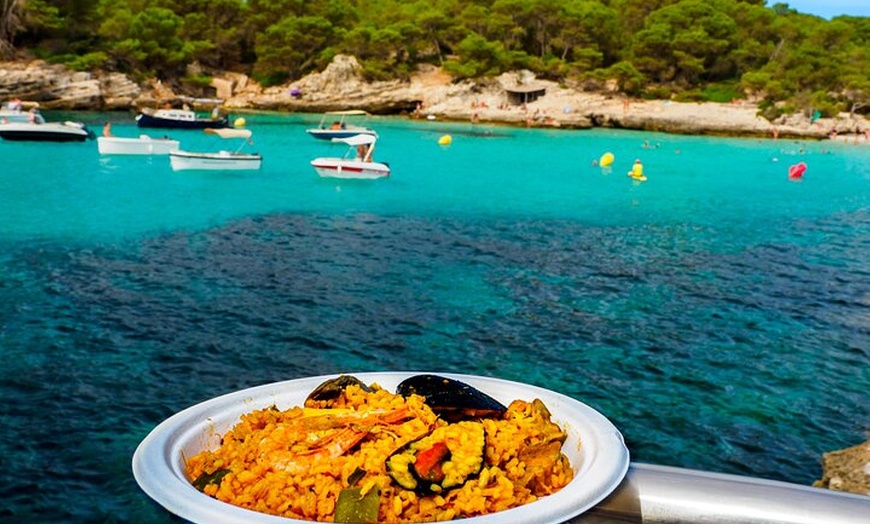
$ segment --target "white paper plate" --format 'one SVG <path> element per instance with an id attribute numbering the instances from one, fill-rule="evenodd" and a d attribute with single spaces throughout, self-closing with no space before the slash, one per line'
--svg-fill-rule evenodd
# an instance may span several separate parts
<path id="1" fill-rule="evenodd" d="M 207 449 L 217 449 L 221 436 L 235 426 L 242 414 L 275 405 L 282 410 L 301 405 L 312 390 L 324 381 L 337 375 L 330 375 L 274 383 L 235 392 L 206 401 L 179 412 L 158 425 L 139 445 L 133 456 L 133 473 L 140 487 L 154 500 L 172 513 L 196 524 L 285 524 L 309 522 L 259 513 L 225 503 L 199 492 L 184 476 L 184 459 Z M 554 419 L 569 434 L 563 449 L 576 475 L 570 484 L 556 493 L 524 506 L 480 517 L 462 519 L 462 524 L 492 524 L 508 522 L 515 524 L 549 524 L 562 523 L 594 506 L 612 492 L 621 482 L 629 466 L 629 454 L 620 433 L 609 420 L 590 407 L 567 396 L 534 386 L 491 378 L 435 372 L 440 375 L 466 382 L 507 405 L 514 399 L 530 401 L 537 397 L 546 404 Z M 421 372 L 353 373 L 367 385 L 375 382 L 392 392 L 403 379 Z"/>

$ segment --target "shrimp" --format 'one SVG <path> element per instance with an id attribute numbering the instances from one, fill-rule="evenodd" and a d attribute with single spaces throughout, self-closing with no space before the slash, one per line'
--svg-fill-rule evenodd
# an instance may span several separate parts
<path id="1" fill-rule="evenodd" d="M 357 412 L 352 410 L 336 409 L 316 409 L 306 408 L 301 417 L 277 431 L 266 442 L 262 442 L 260 461 L 264 461 L 274 470 L 287 472 L 293 474 L 304 474 L 317 463 L 344 455 L 377 428 L 385 428 L 405 421 L 413 416 L 407 406 L 393 410 L 373 410 Z"/>

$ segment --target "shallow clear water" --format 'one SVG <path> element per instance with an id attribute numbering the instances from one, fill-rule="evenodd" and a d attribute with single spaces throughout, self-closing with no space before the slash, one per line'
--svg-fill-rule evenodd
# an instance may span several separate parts
<path id="1" fill-rule="evenodd" d="M 156 424 L 184 407 L 239 388 L 305 376 L 351 371 L 426 370 L 480 374 L 532 383 L 570 395 L 603 412 L 623 431 L 634 461 L 750 475 L 807 484 L 820 476 L 820 453 L 860 443 L 870 423 L 870 294 L 870 148 L 850 144 L 688 137 L 635 132 L 534 130 L 378 118 L 374 123 L 382 138 L 375 156 L 393 168 L 391 180 L 338 182 L 319 179 L 307 162 L 317 156 L 343 153 L 343 147 L 313 140 L 304 131 L 318 116 L 245 115 L 265 164 L 259 173 L 172 173 L 166 157 L 99 157 L 95 144 L 36 144 L 0 142 L 5 165 L 0 174 L 0 385 L 4 401 L 0 447 L 0 521 L 171 522 L 176 520 L 138 490 L 129 467 L 134 448 Z M 125 115 L 84 114 L 95 128 L 107 117 L 120 137 L 140 133 Z M 171 132 L 188 149 L 213 148 L 212 140 L 195 132 Z M 624 175 L 635 158 L 642 158 L 649 181 L 637 184 Z M 802 182 L 787 180 L 788 166 L 803 160 L 809 167 Z M 591 163 L 607 150 L 617 157 L 610 173 Z M 448 148 L 436 143 L 447 132 L 454 137 Z"/>

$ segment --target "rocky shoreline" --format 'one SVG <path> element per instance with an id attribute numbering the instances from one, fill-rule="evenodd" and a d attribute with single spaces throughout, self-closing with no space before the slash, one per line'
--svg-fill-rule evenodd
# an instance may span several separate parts
<path id="1" fill-rule="evenodd" d="M 232 73 L 214 73 L 212 84 L 225 109 L 237 112 L 260 110 L 313 113 L 358 107 L 376 114 L 405 114 L 411 117 L 535 127 L 549 126 L 576 129 L 601 127 L 666 132 L 677 134 L 824 139 L 834 134 L 839 138 L 854 136 L 857 142 L 870 143 L 864 131 L 870 131 L 870 123 L 863 116 L 845 114 L 813 121 L 801 114 L 788 115 L 771 122 L 759 116 L 757 105 L 749 102 L 721 103 L 681 103 L 664 100 L 630 99 L 613 90 L 589 92 L 579 87 L 538 80 L 522 72 L 504 74 L 496 78 L 455 82 L 440 69 L 432 66 L 422 68 L 407 81 L 368 82 L 363 79 L 362 69 L 354 57 L 340 55 L 324 70 L 288 84 L 264 89 L 246 75 Z M 121 73 L 92 73 L 71 71 L 61 66 L 35 61 L 0 63 L 0 100 L 15 98 L 38 101 L 46 109 L 118 111 L 133 111 L 141 107 L 154 107 L 179 95 L 157 80 L 140 86 Z M 509 95 L 525 92 L 541 95 L 523 104 Z"/>

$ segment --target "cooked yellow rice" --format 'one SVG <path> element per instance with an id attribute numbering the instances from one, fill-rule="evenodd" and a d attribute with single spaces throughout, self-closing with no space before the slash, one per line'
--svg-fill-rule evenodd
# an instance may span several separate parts
<path id="1" fill-rule="evenodd" d="M 484 420 L 486 434 L 485 463 L 480 473 L 457 488 L 426 496 L 402 488 L 392 481 L 385 468 L 385 459 L 404 445 L 429 433 L 436 427 L 445 425 L 417 394 L 406 398 L 389 392 L 374 384 L 370 393 L 349 385 L 339 399 L 330 404 L 337 415 L 322 417 L 324 412 L 301 407 L 280 411 L 274 408 L 259 410 L 243 415 L 240 422 L 224 436 L 218 450 L 204 451 L 186 460 L 186 472 L 191 482 L 203 474 L 229 469 L 219 484 L 208 484 L 203 492 L 225 502 L 260 512 L 298 519 L 332 522 L 339 493 L 348 486 L 348 478 L 359 468 L 366 474 L 357 485 L 365 492 L 375 486 L 381 488 L 378 522 L 431 522 L 478 516 L 530 503 L 567 485 L 574 476 L 567 458 L 561 452 L 561 440 L 554 444 L 555 456 L 541 464 L 540 455 L 525 453 L 522 448 L 553 439 L 541 427 L 540 414 L 536 418 L 533 403 L 513 402 L 504 418 Z M 361 441 L 338 456 L 323 456 L 346 435 L 366 434 Z M 344 433 L 338 435 L 333 423 L 346 415 L 363 417 L 359 424 L 344 425 Z M 401 422 L 373 423 L 395 413 L 403 414 Z M 308 451 L 319 437 L 330 443 L 318 452 Z M 544 407 L 545 423 L 549 423 L 549 414 Z"/>

